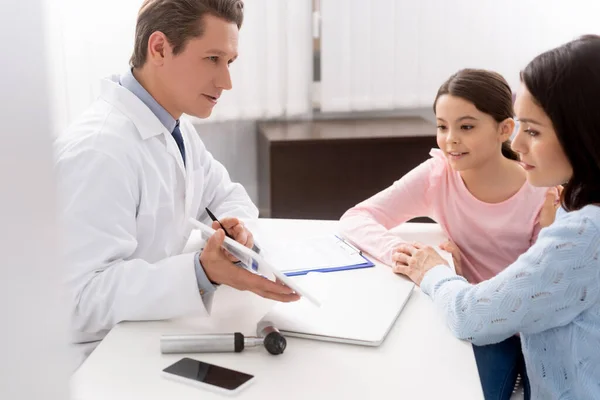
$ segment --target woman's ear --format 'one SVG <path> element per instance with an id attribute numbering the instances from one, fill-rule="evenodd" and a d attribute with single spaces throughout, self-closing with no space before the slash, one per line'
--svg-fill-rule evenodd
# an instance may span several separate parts
<path id="1" fill-rule="evenodd" d="M 504 142 L 510 139 L 514 131 L 516 125 L 514 119 L 512 118 L 508 118 L 503 121 L 500 124 L 499 128 L 500 132 L 500 142 Z"/>

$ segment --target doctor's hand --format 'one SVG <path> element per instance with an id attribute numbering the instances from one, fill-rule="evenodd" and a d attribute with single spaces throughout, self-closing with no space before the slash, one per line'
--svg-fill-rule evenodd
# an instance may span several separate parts
<path id="1" fill-rule="evenodd" d="M 246 291 L 251 291 L 262 297 L 283 302 L 289 302 L 299 300 L 300 296 L 295 293 L 292 289 L 278 282 L 274 282 L 266 278 L 262 277 L 232 263 L 228 258 L 224 249 L 221 247 L 224 241 L 225 235 L 223 229 L 219 229 L 208 240 L 205 247 L 200 256 L 200 262 L 209 280 L 214 283 L 227 285 L 239 290 Z"/>
<path id="2" fill-rule="evenodd" d="M 425 274 L 431 269 L 439 265 L 444 265 L 448 266 L 448 263 L 431 247 L 415 243 L 413 244 L 404 244 L 397 247 L 392 255 L 392 259 L 394 262 L 393 271 L 405 275 L 418 285 L 420 286 L 422 280 Z"/>
<path id="3" fill-rule="evenodd" d="M 252 233 L 245 227 L 244 223 L 237 218 L 233 217 L 228 217 L 221 219 L 221 223 L 229 235 L 234 238 L 234 240 L 248 248 L 252 248 L 254 244 L 254 239 Z M 216 220 L 212 224 L 212 228 L 216 231 L 222 228 Z M 234 262 L 240 261 L 228 252 L 226 252 L 227 257 Z"/>

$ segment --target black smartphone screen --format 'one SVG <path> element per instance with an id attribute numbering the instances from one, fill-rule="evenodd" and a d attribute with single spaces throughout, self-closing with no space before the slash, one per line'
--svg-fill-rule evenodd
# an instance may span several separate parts
<path id="1" fill-rule="evenodd" d="M 212 385 L 229 390 L 234 390 L 254 377 L 245 373 L 210 364 L 192 359 L 188 358 L 182 358 L 182 359 L 163 370 L 164 372 Z"/>

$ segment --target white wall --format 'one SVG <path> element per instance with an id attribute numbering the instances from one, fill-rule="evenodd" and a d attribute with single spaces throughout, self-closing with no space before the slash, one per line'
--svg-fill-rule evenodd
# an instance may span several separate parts
<path id="1" fill-rule="evenodd" d="M 100 79 L 113 74 L 120 74 L 126 71 L 133 48 L 136 17 L 143 0 L 107 0 L 103 1 L 71 0 L 45 0 L 49 4 L 48 11 L 48 37 L 49 49 L 52 54 L 51 63 L 51 83 L 54 94 L 52 103 L 54 119 L 54 134 L 58 135 L 78 116 L 82 113 L 99 94 Z"/>
<path id="2" fill-rule="evenodd" d="M 600 1 L 596 0 L 401 0 L 380 0 L 367 2 L 363 0 L 322 0 L 322 40 L 321 109 L 326 112 L 430 106 L 439 86 L 454 72 L 465 67 L 493 69 L 502 74 L 514 88 L 518 85 L 518 72 L 536 55 L 585 33 L 600 33 Z"/>
<path id="3" fill-rule="evenodd" d="M 65 310 L 62 306 L 60 281 L 62 277 L 56 253 L 58 243 L 55 219 L 54 184 L 52 174 L 48 80 L 42 1 L 3 0 L 0 15 L 0 58 L 0 119 L 3 123 L 0 139 L 0 182 L 1 186 L 0 207 L 0 399 L 68 399 L 67 378 L 71 365 L 67 346 Z"/>
<path id="4" fill-rule="evenodd" d="M 232 180 L 243 185 L 254 203 L 258 205 L 258 170 L 257 125 L 255 121 L 229 121 L 225 122 L 196 124 L 195 126 L 201 139 L 213 156 L 226 167 Z"/>
<path id="5" fill-rule="evenodd" d="M 310 110 L 310 95 L 309 91 L 312 75 L 311 0 L 246 0 L 244 22 L 240 35 L 239 58 L 232 66 L 233 91 L 225 92 L 209 121 L 218 121 L 295 116 L 308 114 Z M 75 118 L 83 112 L 98 95 L 100 79 L 112 74 L 120 74 L 126 71 L 133 47 L 137 14 L 143 0 L 104 0 L 100 1 L 72 0 L 52 0 L 50 35 L 51 50 L 54 55 L 52 66 L 52 79 L 57 95 L 53 105 L 56 115 L 55 130 L 58 135 Z M 196 123 L 205 122 L 197 119 Z"/>

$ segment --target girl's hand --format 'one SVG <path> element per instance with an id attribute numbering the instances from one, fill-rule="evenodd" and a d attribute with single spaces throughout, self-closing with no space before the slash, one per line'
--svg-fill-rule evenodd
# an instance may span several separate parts
<path id="1" fill-rule="evenodd" d="M 543 228 L 549 226 L 554 222 L 557 210 L 560 206 L 560 200 L 563 189 L 563 187 L 559 185 L 559 186 L 548 189 L 545 199 L 544 203 L 540 212 L 539 219 L 539 225 Z"/>

